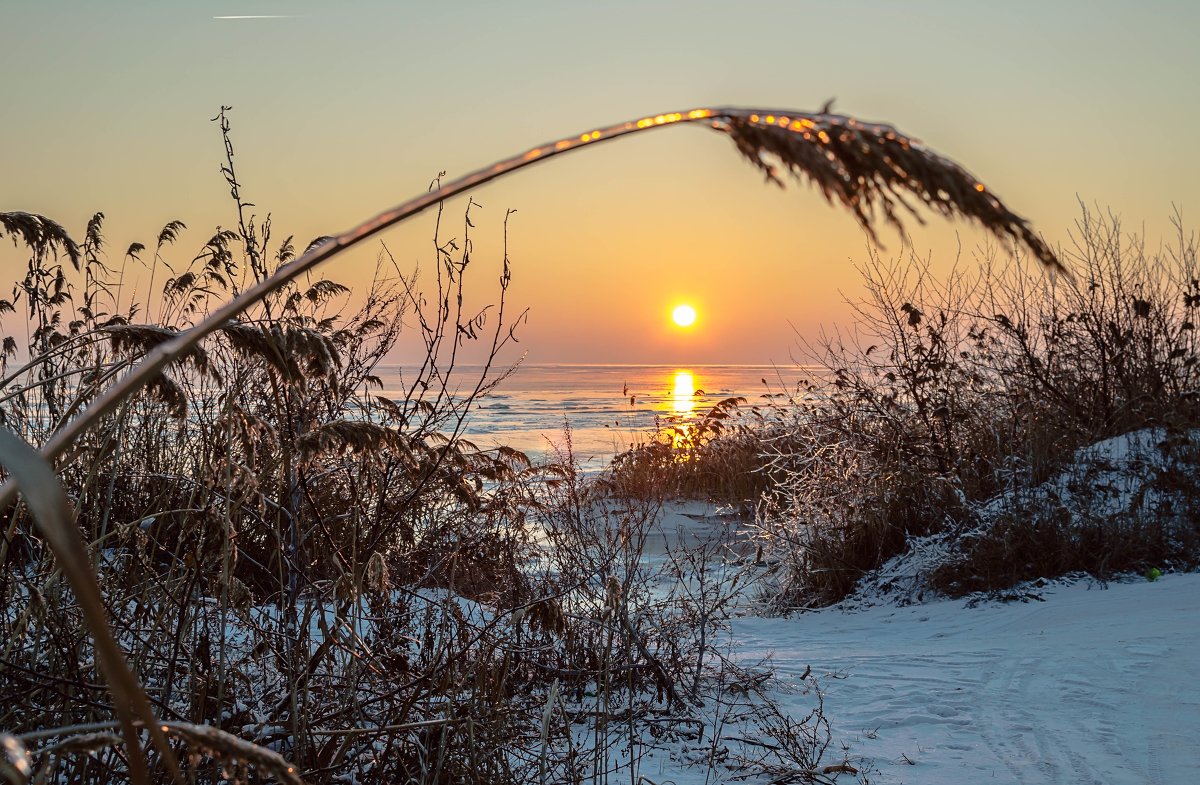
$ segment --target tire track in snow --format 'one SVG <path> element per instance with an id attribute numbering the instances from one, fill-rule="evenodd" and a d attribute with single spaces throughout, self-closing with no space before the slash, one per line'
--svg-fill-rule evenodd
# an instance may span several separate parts
<path id="1" fill-rule="evenodd" d="M 811 663 L 814 673 L 839 675 L 822 681 L 835 738 L 858 739 L 852 753 L 872 759 L 879 772 L 871 780 L 879 784 L 987 782 L 1021 785 L 1126 785 L 1200 782 L 1200 748 L 1194 734 L 1200 726 L 1200 655 L 1200 576 L 1171 576 L 1153 584 L 1114 584 L 1106 591 L 1079 585 L 1048 590 L 1045 603 L 964 608 L 960 602 L 938 602 L 915 608 L 876 607 L 850 614 L 830 610 L 787 621 L 755 619 L 738 621 L 739 654 L 753 657 L 776 651 L 775 665 L 781 678 L 796 677 Z"/>

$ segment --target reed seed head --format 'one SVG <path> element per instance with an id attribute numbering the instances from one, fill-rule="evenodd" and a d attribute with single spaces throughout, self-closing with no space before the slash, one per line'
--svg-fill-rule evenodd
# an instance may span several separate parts
<path id="1" fill-rule="evenodd" d="M 879 218 L 906 234 L 899 214 L 905 211 L 921 223 L 916 207 L 904 197 L 910 195 L 929 209 L 948 218 L 964 218 L 976 222 L 1001 239 L 1022 245 L 1046 266 L 1058 272 L 1068 272 L 1048 245 L 1031 228 L 1027 220 L 1014 213 L 973 174 L 889 125 L 863 122 L 849 116 L 827 113 L 810 114 L 784 110 L 731 109 L 714 111 L 713 127 L 729 135 L 740 153 L 772 182 L 782 186 L 780 166 L 797 179 L 813 182 L 830 203 L 847 208 L 873 239 Z"/>

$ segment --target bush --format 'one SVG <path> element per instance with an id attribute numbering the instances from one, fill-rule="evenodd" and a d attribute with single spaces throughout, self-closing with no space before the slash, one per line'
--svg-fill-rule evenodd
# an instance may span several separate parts
<path id="1" fill-rule="evenodd" d="M 470 265 L 464 246 L 435 238 L 440 288 L 428 313 L 414 275 L 402 275 L 384 247 L 371 286 L 351 308 L 348 288 L 324 278 L 288 286 L 228 323 L 83 437 L 58 467 L 84 541 L 89 544 L 118 640 L 165 721 L 209 724 L 281 751 L 324 781 L 336 771 L 361 771 L 376 735 L 328 736 L 329 728 L 436 716 L 446 685 L 473 684 L 461 711 L 480 720 L 477 735 L 499 748 L 512 742 L 504 676 L 483 678 L 506 656 L 504 647 L 468 638 L 411 656 L 404 670 L 411 684 L 397 683 L 365 652 L 434 618 L 451 627 L 458 611 L 452 596 L 490 599 L 504 609 L 528 602 L 532 589 L 520 568 L 531 548 L 523 512 L 541 474 L 518 452 L 482 452 L 459 436 L 472 403 L 501 377 L 491 366 L 511 334 L 505 307 L 507 260 L 496 307 L 475 315 L 454 304 Z M 276 242 L 270 218 L 257 222 L 240 196 L 229 145 L 225 174 L 235 199 L 236 230 L 218 230 L 182 265 L 172 257 L 187 227 L 172 220 L 149 246 L 132 243 L 115 266 L 106 260 L 102 213 L 90 220 L 81 245 L 48 218 L 4 213 L 4 231 L 25 241 L 29 270 L 0 311 L 25 310 L 31 330 L 27 348 L 6 337 L 0 383 L 0 424 L 41 446 L 129 369 L 231 295 L 268 277 L 296 256 L 292 237 Z M 16 507 L 0 547 L 3 655 L 0 676 L 0 727 L 24 730 L 69 727 L 108 715 L 75 598 L 57 587 L 56 564 L 24 506 Z M 426 361 L 404 381 L 410 392 L 395 400 L 380 395 L 376 367 L 401 338 L 405 319 L 415 320 Z M 93 760 L 68 758 L 59 764 L 72 781 L 109 781 L 123 765 L 110 749 Z M 504 758 L 463 753 L 452 764 L 488 777 L 513 776 Z M 397 752 L 388 769 L 402 780 L 453 767 Z M 481 376 L 464 379 L 454 360 L 464 341 L 482 345 L 487 364 Z M 162 288 L 140 302 L 130 282 L 139 263 Z M 450 590 L 438 600 L 396 598 L 400 586 L 406 591 Z M 192 772 L 203 781 L 220 770 L 201 767 Z M 395 641 L 382 658 L 406 657 Z"/>
<path id="2" fill-rule="evenodd" d="M 575 782 L 606 777 L 612 765 L 635 771 L 646 723 L 668 738 L 678 717 L 734 673 L 715 657 L 711 635 L 723 619 L 734 586 L 715 577 L 716 553 L 677 553 L 653 566 L 642 558 L 661 498 L 624 502 L 580 475 L 571 458 L 537 465 L 515 449 L 482 450 L 461 437 L 471 407 L 508 372 L 493 367 L 513 328 L 504 304 L 511 272 L 505 257 L 496 306 L 471 313 L 462 307 L 471 238 L 442 240 L 438 212 L 436 290 L 424 295 L 382 247 L 373 283 L 353 308 L 347 288 L 324 278 L 286 287 L 206 338 L 179 363 L 88 431 L 57 467 L 117 642 L 191 782 L 215 782 L 252 773 L 313 782 Z M 270 219 L 258 223 L 241 197 L 225 122 L 226 173 L 237 211 L 237 230 L 219 230 L 182 265 L 172 257 L 186 226 L 172 220 L 151 247 L 130 244 L 118 267 L 106 262 L 102 214 L 95 215 L 78 246 L 58 224 L 39 216 L 0 212 L 0 228 L 23 243 L 29 270 L 1 311 L 27 310 L 31 338 L 24 349 L 6 337 L 0 361 L 0 425 L 42 446 L 125 373 L 232 294 L 265 279 L 295 257 L 292 238 L 275 243 Z M 84 783 L 129 778 L 138 755 L 126 755 L 78 599 L 62 587 L 56 555 L 23 502 L 10 510 L 0 555 L 0 726 L 37 743 L 32 756 L 45 777 Z M 425 357 L 394 399 L 381 395 L 377 366 L 407 332 L 410 323 Z M 129 291 L 133 266 L 144 263 L 163 288 L 145 303 Z M 468 342 L 483 350 L 484 371 L 467 377 L 455 363 Z M 149 760 L 151 781 L 172 781 L 162 746 Z M 586 755 L 576 745 L 581 722 L 595 734 Z M 618 764 L 617 745 L 632 753 Z"/>
<path id="3" fill-rule="evenodd" d="M 1078 223 L 1068 277 L 1030 273 L 1024 264 L 1000 265 L 995 248 L 985 248 L 978 274 L 953 273 L 944 281 L 935 281 L 922 261 L 888 262 L 873 254 L 862 268 L 868 297 L 857 305 L 858 321 L 849 335 L 837 334 L 805 346 L 804 362 L 828 368 L 827 374 L 769 408 L 753 439 L 763 447 L 758 463 L 768 482 L 754 527 L 767 557 L 783 568 L 776 601 L 783 607 L 836 601 L 852 590 L 861 576 L 904 550 L 912 538 L 968 531 L 980 524 L 982 504 L 1000 496 L 1013 497 L 1056 476 L 1073 462 L 1076 451 L 1101 440 L 1147 428 L 1162 428 L 1188 443 L 1199 421 L 1196 317 L 1200 302 L 1195 240 L 1180 229 L 1175 247 L 1152 255 L 1114 219 L 1085 212 Z M 1160 511 L 1142 511 L 1134 531 L 1110 518 L 1093 516 L 1092 535 L 1072 534 L 1068 543 L 1054 512 L 1022 507 L 984 538 L 973 539 L 968 561 L 957 568 L 983 577 L 979 583 L 942 575 L 937 582 L 956 591 L 979 585 L 995 587 L 1027 575 L 1140 568 L 1151 563 L 1194 563 L 1194 541 L 1179 548 L 1150 533 L 1161 529 Z M 1177 505 L 1188 505 L 1192 475 L 1173 462 Z M 1029 553 L 1009 547 L 1019 541 Z"/>
<path id="4" fill-rule="evenodd" d="M 1003 589 L 1025 581 L 1082 570 L 1103 580 L 1121 573 L 1143 573 L 1156 568 L 1188 569 L 1200 565 L 1200 441 L 1195 433 L 1169 435 L 1164 429 L 1141 429 L 1079 450 L 1068 468 L 1043 484 L 1000 496 L 979 508 L 980 525 L 962 535 L 953 554 L 934 568 L 928 577 L 931 586 L 951 595 Z"/>
<path id="5" fill-rule="evenodd" d="M 678 420 L 669 422 L 658 429 L 647 443 L 617 455 L 606 469 L 601 480 L 614 495 L 642 499 L 670 497 L 686 499 L 700 499 L 741 506 L 752 505 L 769 485 L 770 479 L 761 450 L 761 418 L 757 418 L 757 409 L 748 414 L 744 409 L 747 400 L 739 397 L 722 400 L 696 420 Z"/>

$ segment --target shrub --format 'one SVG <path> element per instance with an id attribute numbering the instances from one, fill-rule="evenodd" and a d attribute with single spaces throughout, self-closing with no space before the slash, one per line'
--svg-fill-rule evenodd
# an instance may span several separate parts
<path id="1" fill-rule="evenodd" d="M 778 601 L 782 606 L 835 601 L 853 589 L 860 576 L 904 550 L 911 538 L 973 529 L 981 520 L 980 505 L 999 496 L 1012 497 L 1053 477 L 1070 465 L 1077 450 L 1104 439 L 1147 428 L 1167 428 L 1187 441 L 1200 420 L 1195 320 L 1200 298 L 1196 276 L 1196 242 L 1181 229 L 1174 248 L 1147 255 L 1142 242 L 1123 233 L 1118 220 L 1084 211 L 1077 227 L 1075 248 L 1068 258 L 1075 275 L 1042 278 L 1018 265 L 998 266 L 994 248 L 985 248 L 980 272 L 934 281 L 921 261 L 887 262 L 873 254 L 862 269 L 868 297 L 857 305 L 859 319 L 851 336 L 838 334 L 807 345 L 804 359 L 829 368 L 827 375 L 772 411 L 759 437 L 773 478 L 755 528 L 770 557 L 785 565 Z M 1191 563 L 1195 555 L 1158 537 L 1165 512 L 1144 510 L 1134 526 L 1101 515 L 1068 536 L 1057 513 L 1038 507 L 1019 507 L 970 546 L 967 561 L 937 579 L 944 587 L 997 586 L 1025 577 L 1086 569 L 1098 574 L 1156 563 Z M 1173 462 L 1177 506 L 1190 504 L 1189 471 Z M 962 571 L 983 577 L 976 584 L 961 578 Z"/>
<path id="2" fill-rule="evenodd" d="M 486 599 L 505 616 L 539 598 L 522 566 L 532 552 L 525 517 L 542 472 L 516 451 L 482 451 L 460 436 L 470 407 L 504 375 L 493 363 L 512 333 L 504 301 L 509 278 L 506 258 L 496 308 L 465 313 L 460 295 L 470 266 L 468 239 L 445 241 L 434 234 L 441 289 L 427 299 L 440 305 L 428 313 L 414 275 L 402 275 L 384 247 L 371 286 L 351 308 L 346 287 L 324 278 L 284 286 L 189 350 L 180 363 L 96 424 L 59 463 L 59 478 L 74 502 L 75 522 L 92 555 L 117 639 L 165 722 L 201 723 L 279 751 L 324 782 L 339 771 L 418 780 L 444 777 L 518 780 L 519 760 L 494 753 L 519 746 L 519 728 L 538 725 L 535 707 L 509 700 L 522 678 L 507 675 L 512 643 L 462 616 L 462 598 Z M 5 214 L 4 228 L 24 240 L 29 270 L 2 310 L 25 309 L 31 329 L 27 348 L 5 339 L 0 421 L 32 444 L 44 444 L 69 420 L 156 348 L 188 328 L 226 297 L 264 280 L 296 257 L 292 237 L 276 242 L 270 218 L 258 222 L 241 197 L 229 145 L 225 173 L 236 203 L 237 229 L 217 231 L 182 265 L 173 257 L 187 227 L 172 220 L 149 246 L 132 243 L 117 266 L 106 261 L 103 214 L 94 216 L 78 246 L 56 223 L 36 216 Z M 22 504 L 13 510 L 0 545 L 3 653 L 0 657 L 0 727 L 38 731 L 108 719 L 76 600 L 61 588 L 45 541 Z M 378 393 L 377 366 L 402 337 L 406 318 L 415 321 L 426 361 L 404 380 L 408 394 L 392 400 Z M 106 782 L 123 770 L 122 757 L 98 740 L 96 757 L 44 754 L 40 760 L 74 782 Z M 455 363 L 464 341 L 482 345 L 486 362 L 482 375 L 465 378 Z M 162 288 L 144 300 L 130 292 L 133 267 L 144 263 Z M 389 736 L 390 757 L 375 757 L 376 726 L 413 725 Z M 185 765 L 200 782 L 218 778 L 220 768 L 197 761 Z M 462 698 L 451 717 L 439 708 L 450 695 Z M 422 629 L 433 635 L 423 648 L 410 645 Z M 473 736 L 450 732 L 461 722 L 472 723 Z M 349 736 L 329 732 L 348 725 L 362 728 Z"/>
<path id="3" fill-rule="evenodd" d="M 763 459 L 760 441 L 762 434 L 754 421 L 757 412 L 745 412 L 746 399 L 738 397 L 720 401 L 697 419 L 677 419 L 659 427 L 649 441 L 616 456 L 603 474 L 602 481 L 614 495 L 641 499 L 668 497 L 702 499 L 741 506 L 752 505 L 768 486 L 769 478 Z"/>
<path id="4" fill-rule="evenodd" d="M 1021 582 L 1083 570 L 1103 580 L 1119 574 L 1162 568 L 1188 569 L 1200 564 L 1200 451 L 1195 433 L 1171 434 L 1164 429 L 1144 429 L 1119 436 L 1078 451 L 1067 468 L 1046 482 L 997 497 L 979 509 L 980 525 L 964 533 L 951 557 L 938 564 L 928 577 L 930 585 L 952 595 L 1004 589 Z"/>

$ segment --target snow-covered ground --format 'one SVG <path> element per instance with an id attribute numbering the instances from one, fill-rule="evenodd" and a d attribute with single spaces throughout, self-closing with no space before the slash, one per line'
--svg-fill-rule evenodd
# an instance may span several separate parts
<path id="1" fill-rule="evenodd" d="M 1168 575 L 1158 580 L 1101 585 L 1087 580 L 1040 589 L 1041 600 L 969 606 L 957 599 L 903 607 L 880 605 L 849 613 L 835 608 L 787 619 L 748 617 L 734 620 L 734 656 L 746 662 L 769 656 L 781 680 L 797 679 L 810 664 L 825 693 L 825 711 L 838 741 L 850 744 L 849 756 L 865 764 L 872 783 L 987 783 L 1200 783 L 1200 574 Z M 670 778 L 678 782 L 705 780 L 702 772 L 690 771 Z M 796 693 L 797 712 L 806 713 L 812 698 Z M 785 707 L 791 696 L 779 696 Z"/>
<path id="2" fill-rule="evenodd" d="M 777 675 L 771 696 L 785 713 L 800 720 L 816 705 L 808 669 L 824 695 L 823 713 L 831 725 L 833 744 L 820 764 L 852 763 L 873 783 L 943 785 L 966 783 L 1135 784 L 1200 783 L 1200 574 L 1169 574 L 1154 582 L 1135 578 L 1106 584 L 1084 577 L 1020 587 L 1005 594 L 1015 601 L 941 599 L 925 579 L 937 565 L 961 556 L 963 539 L 975 533 L 952 531 L 909 542 L 910 548 L 861 580 L 856 592 L 837 606 L 784 619 L 747 615 L 733 619 L 728 657 L 747 665 L 766 659 Z M 1163 495 L 1155 479 L 1173 469 L 1194 470 L 1191 448 L 1197 437 L 1174 441 L 1163 431 L 1147 429 L 1106 440 L 1078 451 L 1072 465 L 1042 484 L 1005 493 L 980 508 L 980 532 L 1007 509 L 1064 509 L 1077 522 L 1102 517 L 1116 527 L 1138 525 L 1140 513 L 1191 531 L 1190 512 Z M 722 535 L 721 519 L 668 505 L 662 524 L 669 542 L 671 526 L 697 540 Z M 671 770 L 658 758 L 642 771 L 654 781 L 684 784 L 722 782 L 745 771 Z M 753 720 L 716 739 L 717 744 L 755 734 Z"/>

